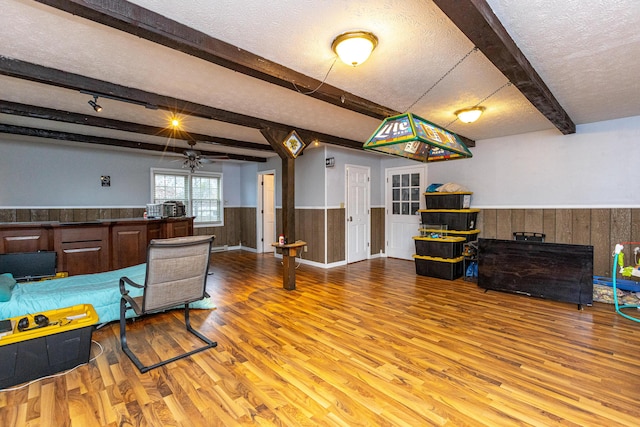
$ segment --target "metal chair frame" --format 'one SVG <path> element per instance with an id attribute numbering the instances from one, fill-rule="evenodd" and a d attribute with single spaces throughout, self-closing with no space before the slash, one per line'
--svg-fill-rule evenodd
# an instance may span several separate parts
<path id="1" fill-rule="evenodd" d="M 120 338 L 122 350 L 136 366 L 141 373 L 143 373 L 202 351 L 216 347 L 217 343 L 206 337 L 192 327 L 189 314 L 189 304 L 209 296 L 206 292 L 206 280 L 209 267 L 209 256 L 214 236 L 191 236 L 185 238 L 163 239 L 156 239 L 151 241 L 147 250 L 147 272 L 144 286 L 136 283 L 126 277 L 122 277 L 119 282 L 121 296 L 120 307 Z M 139 316 L 158 313 L 171 308 L 176 308 L 184 305 L 186 330 L 201 340 L 205 345 L 190 351 L 151 365 L 144 365 L 128 346 L 126 334 L 126 314 L 128 310 L 133 310 Z M 194 246 L 207 244 L 206 265 L 195 266 L 194 268 L 203 268 L 202 295 L 184 300 L 168 302 L 165 307 L 156 307 L 148 311 L 146 293 L 150 275 L 150 271 L 154 268 L 154 260 L 151 256 L 152 252 L 160 248 L 190 248 Z M 129 295 L 127 285 L 137 288 L 145 289 L 142 298 L 142 306 Z"/>

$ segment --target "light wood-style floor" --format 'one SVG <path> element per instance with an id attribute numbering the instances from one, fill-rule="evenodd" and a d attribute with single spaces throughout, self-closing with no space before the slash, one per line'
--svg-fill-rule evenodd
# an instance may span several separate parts
<path id="1" fill-rule="evenodd" d="M 236 425 L 287 426 L 429 426 L 514 426 L 640 426 L 640 324 L 616 315 L 612 305 L 598 303 L 579 311 L 575 305 L 495 292 L 485 293 L 472 283 L 461 280 L 447 281 L 416 276 L 413 262 L 381 258 L 327 270 L 301 265 L 297 272 L 297 291 L 282 290 L 280 261 L 272 256 L 237 251 L 213 254 L 209 290 L 219 309 L 192 311 L 193 324 L 220 344 L 216 348 L 141 375 L 119 348 L 117 323 L 95 331 L 93 337 L 105 351 L 92 362 L 62 376 L 42 380 L 19 390 L 0 392 L 0 426 L 232 426 Z M 176 310 L 133 322 L 128 341 L 144 362 L 175 354 L 178 348 L 193 345 L 180 328 L 182 312 Z M 94 343 L 92 353 L 101 351 Z"/>

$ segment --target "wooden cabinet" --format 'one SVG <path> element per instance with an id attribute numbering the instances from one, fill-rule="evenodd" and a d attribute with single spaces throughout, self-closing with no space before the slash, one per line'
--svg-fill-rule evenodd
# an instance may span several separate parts
<path id="1" fill-rule="evenodd" d="M 165 238 L 164 231 L 165 233 L 164 221 L 151 221 L 147 223 L 147 243 L 154 239 L 158 239 Z"/>
<path id="2" fill-rule="evenodd" d="M 583 304 L 593 304 L 593 246 L 517 240 L 482 239 L 478 239 L 478 286 L 483 289 L 510 292 L 577 304 L 580 309 Z"/>
<path id="3" fill-rule="evenodd" d="M 0 223 L 0 253 L 33 252 L 41 250 L 54 250 L 57 254 L 57 270 L 66 272 L 70 275 L 88 274 L 123 268 L 146 262 L 146 249 L 150 240 L 193 235 L 193 217 L 144 220 L 140 218 L 108 220 L 80 223 L 61 223 L 57 222 L 35 223 Z"/>
<path id="4" fill-rule="evenodd" d="M 69 224 L 54 228 L 54 249 L 58 255 L 58 262 L 57 267 L 58 271 L 64 271 L 71 275 L 75 275 L 109 271 L 110 265 L 109 224 L 100 224 L 90 225 L 79 223 L 81 224 Z"/>
<path id="5" fill-rule="evenodd" d="M 111 227 L 111 249 L 112 253 L 111 258 L 112 262 L 111 269 L 118 269 L 140 264 L 146 262 L 146 250 L 148 242 L 147 235 L 147 224 L 116 224 Z"/>
<path id="6" fill-rule="evenodd" d="M 166 238 L 181 237 L 189 236 L 193 234 L 193 218 L 184 218 L 176 219 L 172 218 L 167 220 L 166 225 Z"/>
<path id="7" fill-rule="evenodd" d="M 50 240 L 51 228 L 42 226 L 38 224 L 34 226 L 27 224 L 14 226 L 0 229 L 0 253 L 36 252 L 42 250 L 49 250 L 50 246 Z"/>

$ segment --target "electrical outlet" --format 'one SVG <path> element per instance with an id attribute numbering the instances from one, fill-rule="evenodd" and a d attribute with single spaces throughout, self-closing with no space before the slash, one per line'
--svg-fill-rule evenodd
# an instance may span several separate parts
<path id="1" fill-rule="evenodd" d="M 304 252 L 308 252 L 308 246 L 305 245 L 304 248 Z"/>

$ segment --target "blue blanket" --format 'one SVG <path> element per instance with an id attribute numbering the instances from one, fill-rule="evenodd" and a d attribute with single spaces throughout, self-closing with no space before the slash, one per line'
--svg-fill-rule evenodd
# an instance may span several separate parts
<path id="1" fill-rule="evenodd" d="M 146 273 L 146 264 L 140 264 L 132 267 L 101 273 L 74 276 L 46 281 L 19 283 L 15 285 L 11 291 L 11 299 L 7 302 L 0 302 L 0 319 L 22 316 L 26 314 L 34 314 L 81 304 L 92 304 L 99 317 L 99 323 L 106 323 L 119 319 L 120 302 L 119 279 L 124 276 L 139 284 L 144 284 Z M 190 308 L 212 309 L 216 307 L 208 297 L 204 299 L 190 304 Z M 128 286 L 133 297 L 142 295 L 142 290 Z M 134 316 L 133 310 L 129 310 L 128 317 Z"/>

